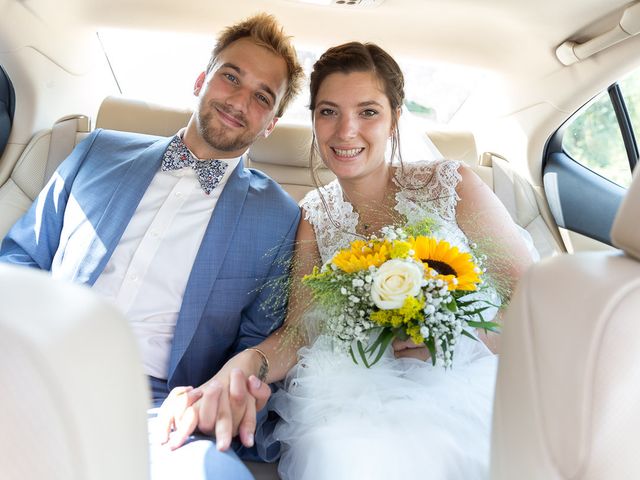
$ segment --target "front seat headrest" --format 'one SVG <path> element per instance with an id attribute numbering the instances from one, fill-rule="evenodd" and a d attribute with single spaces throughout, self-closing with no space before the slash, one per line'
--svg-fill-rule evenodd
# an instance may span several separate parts
<path id="1" fill-rule="evenodd" d="M 15 110 L 15 92 L 12 84 L 5 70 L 0 65 L 0 157 L 3 153 L 9 138 Z"/>
<path id="2" fill-rule="evenodd" d="M 636 171 L 633 179 L 615 217 L 611 232 L 612 243 L 633 258 L 640 260 L 640 228 L 638 228 L 638 214 L 640 210 L 640 172 Z"/>

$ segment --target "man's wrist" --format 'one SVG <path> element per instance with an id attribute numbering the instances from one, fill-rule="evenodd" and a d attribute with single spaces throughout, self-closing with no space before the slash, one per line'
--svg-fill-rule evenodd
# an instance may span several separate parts
<path id="1" fill-rule="evenodd" d="M 247 351 L 251 351 L 256 353 L 260 360 L 260 364 L 256 375 L 261 381 L 266 382 L 269 370 L 269 362 L 268 358 L 264 352 L 258 348 L 254 347 L 251 347 L 244 350 Z"/>

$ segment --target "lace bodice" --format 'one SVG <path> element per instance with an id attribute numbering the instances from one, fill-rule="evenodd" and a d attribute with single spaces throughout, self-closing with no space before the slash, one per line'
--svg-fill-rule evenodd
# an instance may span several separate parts
<path id="1" fill-rule="evenodd" d="M 396 168 L 393 180 L 399 189 L 395 196 L 395 211 L 403 216 L 408 224 L 416 223 L 429 217 L 434 219 L 439 224 L 434 236 L 447 240 L 466 250 L 468 249 L 466 237 L 456 223 L 455 210 L 458 199 L 456 187 L 461 178 L 457 170 L 460 163 L 450 160 L 440 160 L 433 162 L 417 162 Z M 348 247 L 349 243 L 357 237 L 356 232 L 359 216 L 350 203 L 344 199 L 339 182 L 335 180 L 319 190 L 313 190 L 307 194 L 301 203 L 305 213 L 305 218 L 313 226 L 322 260 L 326 262 L 340 249 Z"/>

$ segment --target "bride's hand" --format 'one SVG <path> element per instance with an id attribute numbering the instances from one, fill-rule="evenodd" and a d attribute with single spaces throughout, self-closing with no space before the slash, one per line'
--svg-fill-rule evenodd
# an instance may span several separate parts
<path id="1" fill-rule="evenodd" d="M 411 339 L 403 340 L 395 339 L 392 344 L 394 354 L 396 358 L 408 358 L 406 357 L 416 358 L 425 361 L 430 358 L 430 354 L 427 348 L 423 343 L 419 345 L 415 343 Z"/>
<path id="2" fill-rule="evenodd" d="M 158 426 L 160 444 L 165 444 L 172 450 L 179 448 L 197 430 L 206 435 L 215 435 L 217 448 L 222 451 L 229 449 L 233 436 L 238 435 L 244 447 L 253 447 L 256 424 L 256 413 L 264 407 L 271 393 L 270 387 L 248 371 L 256 370 L 249 365 L 252 356 L 249 350 L 235 356 L 209 381 L 197 388 L 187 387 L 175 387 L 160 407 Z M 239 367 L 245 365 L 246 372 Z"/>

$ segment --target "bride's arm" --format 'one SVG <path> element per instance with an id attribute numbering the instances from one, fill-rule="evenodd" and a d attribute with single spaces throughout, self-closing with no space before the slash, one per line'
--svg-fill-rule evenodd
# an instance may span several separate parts
<path id="1" fill-rule="evenodd" d="M 313 266 L 320 263 L 313 227 L 302 217 L 297 230 L 291 277 L 291 286 L 287 314 L 284 324 L 253 349 L 247 349 L 231 357 L 213 378 L 197 388 L 181 387 L 174 389 L 164 403 L 160 412 L 163 435 L 160 442 L 169 444 L 172 449 L 180 447 L 197 427 L 204 434 L 215 434 L 218 450 L 229 449 L 233 435 L 239 434 L 242 443 L 249 448 L 253 445 L 257 411 L 264 407 L 271 393 L 267 384 L 283 379 L 297 359 L 297 351 L 305 342 L 305 337 L 296 334 L 302 315 L 310 300 L 310 295 L 301 280 L 304 275 L 312 271 Z M 269 367 L 266 377 L 262 383 L 258 378 L 263 362 L 263 353 Z M 170 432 L 173 424 L 176 431 Z"/>
<path id="2" fill-rule="evenodd" d="M 314 266 L 322 264 L 313 227 L 304 217 L 304 211 L 297 232 L 291 275 L 291 284 L 286 318 L 283 325 L 257 346 L 268 358 L 269 370 L 266 380 L 267 383 L 272 383 L 283 379 L 297 361 L 297 352 L 307 341 L 306 331 L 302 321 L 303 314 L 312 301 L 309 289 L 302 282 L 302 278 L 312 272 Z"/>
<path id="3" fill-rule="evenodd" d="M 478 244 L 489 257 L 486 266 L 491 277 L 500 282 L 507 294 L 513 291 L 518 280 L 532 262 L 531 254 L 527 245 L 505 207 L 489 187 L 467 166 L 461 165 L 458 170 L 462 178 L 456 189 L 460 198 L 456 208 L 456 219 L 459 226 L 471 242 Z M 498 335 L 481 332 L 480 336 L 495 354 L 498 349 Z"/>

